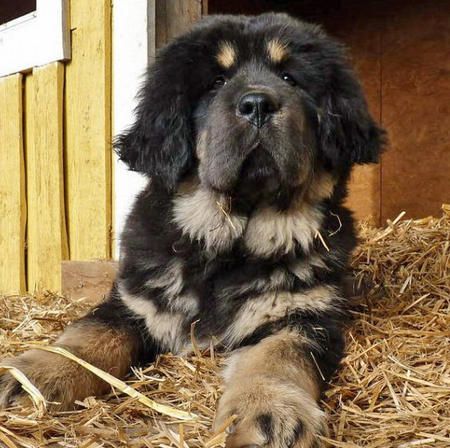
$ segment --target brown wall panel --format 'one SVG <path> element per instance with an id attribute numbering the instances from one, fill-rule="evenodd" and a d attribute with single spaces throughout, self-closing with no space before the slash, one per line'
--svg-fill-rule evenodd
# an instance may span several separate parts
<path id="1" fill-rule="evenodd" d="M 381 122 L 381 49 L 382 17 L 374 2 L 360 3 L 347 2 L 347 6 L 337 10 L 335 14 L 325 16 L 323 20 L 325 26 L 329 33 L 335 36 L 347 45 L 351 62 L 362 84 L 369 106 L 370 112 L 376 121 Z M 349 187 L 349 195 L 347 204 L 358 219 L 369 219 L 375 224 L 380 224 L 381 200 L 381 166 L 377 164 L 356 166 L 353 171 Z M 368 13 L 372 19 L 367 20 Z"/>
<path id="2" fill-rule="evenodd" d="M 410 217 L 418 217 L 426 215 L 440 215 L 440 207 L 443 202 L 450 202 L 450 2 L 445 0 L 422 1 L 418 0 L 394 1 L 386 21 L 383 43 L 382 77 L 383 81 L 382 104 L 382 118 L 384 126 L 389 130 L 391 145 L 390 149 L 383 158 L 382 175 L 382 219 L 395 217 L 401 210 L 405 210 Z"/>

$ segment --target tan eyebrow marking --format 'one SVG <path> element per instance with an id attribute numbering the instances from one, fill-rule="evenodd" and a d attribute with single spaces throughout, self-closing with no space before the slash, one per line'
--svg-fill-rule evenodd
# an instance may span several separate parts
<path id="1" fill-rule="evenodd" d="M 288 56 L 288 51 L 287 44 L 282 42 L 281 41 L 277 39 L 272 39 L 274 40 L 269 41 L 267 45 L 267 47 L 268 53 L 270 58 L 273 63 L 279 63 Z"/>
<path id="2" fill-rule="evenodd" d="M 227 69 L 231 67 L 231 66 L 235 64 L 237 58 L 237 54 L 236 50 L 231 43 L 227 41 L 222 41 L 219 47 L 219 51 L 216 57 L 217 61 L 222 67 Z"/>

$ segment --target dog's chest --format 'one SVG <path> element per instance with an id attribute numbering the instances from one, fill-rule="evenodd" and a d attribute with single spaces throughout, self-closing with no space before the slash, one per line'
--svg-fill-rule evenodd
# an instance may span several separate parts
<path id="1" fill-rule="evenodd" d="M 183 233 L 193 241 L 199 242 L 199 247 L 212 255 L 227 252 L 237 245 L 241 246 L 243 251 L 254 257 L 265 259 L 278 255 L 285 255 L 292 252 L 297 248 L 306 253 L 310 252 L 314 239 L 319 233 L 323 218 L 320 208 L 306 203 L 288 210 L 280 211 L 272 206 L 265 206 L 257 209 L 247 215 L 238 213 L 228 209 L 228 201 L 221 195 L 207 190 L 197 189 L 193 192 L 175 197 L 173 204 L 173 220 Z"/>

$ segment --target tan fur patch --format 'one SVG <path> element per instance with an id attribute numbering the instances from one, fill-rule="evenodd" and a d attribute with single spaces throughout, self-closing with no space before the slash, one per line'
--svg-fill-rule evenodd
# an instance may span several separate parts
<path id="1" fill-rule="evenodd" d="M 317 254 L 313 253 L 309 257 L 302 259 L 295 259 L 289 262 L 287 265 L 289 271 L 302 281 L 308 283 L 314 279 L 313 272 L 314 267 L 327 270 L 329 269 L 323 259 Z"/>
<path id="2" fill-rule="evenodd" d="M 206 154 L 206 144 L 207 138 L 208 136 L 207 131 L 202 131 L 197 138 L 196 153 L 199 160 L 205 159 L 204 158 Z"/>
<path id="3" fill-rule="evenodd" d="M 293 250 L 298 242 L 306 254 L 309 252 L 315 236 L 317 232 L 320 228 L 323 216 L 318 209 L 306 203 L 302 204 L 286 211 L 280 212 L 272 207 L 267 207 L 260 210 L 253 215 L 250 219 L 244 236 L 246 247 L 255 255 L 264 257 L 268 257 L 275 253 L 282 253 L 286 254 Z"/>
<path id="4" fill-rule="evenodd" d="M 164 290 L 164 295 L 169 299 L 179 295 L 183 287 L 183 276 L 182 272 L 183 268 L 183 265 L 181 261 L 175 258 L 169 261 L 160 275 L 153 276 L 146 282 L 146 286 L 153 288 L 160 288 Z"/>
<path id="5" fill-rule="evenodd" d="M 289 330 L 284 330 L 276 334 L 269 336 L 254 346 L 247 348 L 240 349 L 230 355 L 226 362 L 226 367 L 223 373 L 224 378 L 227 383 L 235 380 L 237 376 L 251 374 L 252 376 L 263 375 L 269 372 L 279 373 L 281 378 L 294 382 L 316 399 L 319 398 L 319 388 L 313 374 L 313 370 L 315 365 L 309 354 L 310 343 L 302 335 L 295 331 Z M 303 341 L 304 347 L 304 351 L 300 351 L 300 347 Z"/>
<path id="6" fill-rule="evenodd" d="M 24 373 L 41 392 L 48 401 L 52 402 L 51 407 L 62 410 L 72 408 L 76 400 L 82 400 L 88 396 L 95 395 L 102 395 L 110 390 L 110 386 L 84 368 L 63 356 L 38 350 L 31 350 L 14 359 L 5 362 L 16 367 Z M 68 327 L 55 344 L 65 348 L 74 354 L 99 368 L 117 377 L 123 377 L 129 371 L 137 346 L 137 342 L 133 336 L 124 332 L 110 328 L 98 323 L 82 320 Z M 12 377 L 7 379 L 1 378 L 0 406 L 7 404 L 7 395 L 13 392 L 15 381 Z M 18 401 L 23 401 L 23 396 L 19 394 Z"/>
<path id="7" fill-rule="evenodd" d="M 67 347 L 72 350 L 81 357 L 89 362 L 114 375 L 120 377 L 126 374 L 131 364 L 133 353 L 136 347 L 136 342 L 133 337 L 127 333 L 99 324 L 81 320 L 73 325 L 68 327 L 64 333 L 56 340 L 56 345 Z"/>
<path id="8" fill-rule="evenodd" d="M 307 283 L 312 281 L 314 277 L 313 274 L 313 269 L 311 264 L 308 259 L 296 259 L 288 263 L 288 268 L 290 272 L 294 274 L 297 278 L 303 282 Z"/>
<path id="9" fill-rule="evenodd" d="M 185 337 L 182 331 L 186 317 L 183 313 L 159 312 L 154 304 L 149 300 L 120 291 L 122 302 L 132 311 L 137 315 L 145 320 L 149 334 L 168 351 L 175 353 L 179 353 L 188 342 Z"/>
<path id="10" fill-rule="evenodd" d="M 247 301 L 238 312 L 233 322 L 226 331 L 223 338 L 223 342 L 229 346 L 232 346 L 239 343 L 247 336 L 254 332 L 260 325 L 283 318 L 290 311 L 298 309 L 312 311 L 323 311 L 334 307 L 335 302 L 339 301 L 339 297 L 335 288 L 331 286 L 318 286 L 301 293 L 282 292 L 278 293 L 275 292 L 263 294 Z"/>
<path id="11" fill-rule="evenodd" d="M 237 58 L 237 52 L 233 45 L 229 41 L 225 41 L 220 43 L 218 55 L 217 53 L 216 57 L 218 62 L 223 68 L 228 69 L 233 66 L 236 62 Z"/>
<path id="12" fill-rule="evenodd" d="M 217 293 L 217 298 L 225 300 L 231 296 L 244 295 L 251 291 L 257 291 L 261 293 L 269 291 L 288 289 L 292 284 L 292 280 L 285 269 L 276 269 L 266 277 L 249 280 L 248 283 L 233 285 L 221 288 Z"/>
<path id="13" fill-rule="evenodd" d="M 270 58 L 272 62 L 276 64 L 282 62 L 288 55 L 288 51 L 287 44 L 284 43 L 277 39 L 276 39 L 269 41 L 267 45 L 267 50 Z"/>
<path id="14" fill-rule="evenodd" d="M 227 201 L 224 196 L 200 187 L 190 192 L 183 194 L 178 194 L 173 201 L 174 222 L 176 222 L 183 232 L 189 236 L 192 240 L 198 240 L 202 242 L 207 250 L 214 252 L 220 252 L 231 247 L 235 240 L 243 234 L 247 220 L 247 218 L 242 216 L 236 215 L 228 210 Z"/>
<path id="15" fill-rule="evenodd" d="M 329 198 L 332 194 L 336 185 L 336 180 L 331 174 L 327 173 L 318 173 L 312 180 L 311 184 L 307 193 L 307 199 L 312 203 L 320 201 Z"/>
<path id="16" fill-rule="evenodd" d="M 215 424 L 216 428 L 230 415 L 237 414 L 237 421 L 227 439 L 227 447 L 238 447 L 255 444 L 271 448 L 281 446 L 285 440 L 290 440 L 300 420 L 304 430 L 294 447 L 309 447 L 319 434 L 324 432 L 324 415 L 317 403 L 320 394 L 314 371 L 314 366 L 305 344 L 305 351 L 301 350 L 301 337 L 298 333 L 286 330 L 268 337 L 254 346 L 241 349 L 233 353 L 228 360 L 225 372 L 225 392 L 219 403 Z M 268 440 L 258 424 L 258 417 L 262 415 L 270 416 L 272 425 L 271 432 L 272 440 Z"/>

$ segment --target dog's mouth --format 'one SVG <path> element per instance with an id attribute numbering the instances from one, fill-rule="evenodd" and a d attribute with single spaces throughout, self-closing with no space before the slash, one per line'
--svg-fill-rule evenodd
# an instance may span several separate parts
<path id="1" fill-rule="evenodd" d="M 259 144 L 257 144 L 244 161 L 240 169 L 237 180 L 231 192 L 233 197 L 247 201 L 254 202 L 264 198 L 271 197 L 279 191 L 281 184 L 281 177 L 275 161 L 270 153 Z"/>
<path id="2" fill-rule="evenodd" d="M 254 187 L 270 186 L 270 184 L 279 183 L 279 173 L 272 155 L 260 145 L 257 145 L 245 160 L 240 170 L 237 186 L 238 187 L 248 184 Z"/>

